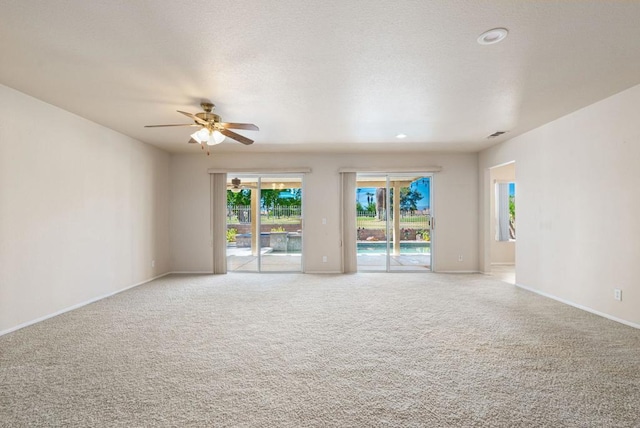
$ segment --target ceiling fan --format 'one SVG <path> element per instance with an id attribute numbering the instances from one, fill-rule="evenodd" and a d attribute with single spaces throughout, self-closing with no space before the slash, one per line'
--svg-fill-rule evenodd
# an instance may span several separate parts
<path id="1" fill-rule="evenodd" d="M 181 126 L 194 127 L 200 127 L 200 129 L 191 135 L 190 143 L 199 143 L 204 151 L 205 145 L 210 146 L 218 144 L 228 137 L 246 145 L 251 145 L 254 141 L 250 139 L 230 130 L 231 129 L 237 129 L 258 131 L 259 129 L 256 125 L 245 123 L 235 123 L 221 122 L 221 117 L 211 112 L 215 109 L 215 105 L 211 102 L 203 101 L 200 105 L 204 111 L 199 113 L 193 114 L 178 110 L 176 111 L 192 119 L 195 123 L 185 124 L 153 125 L 148 125 L 144 127 L 177 127 Z M 209 149 L 207 148 L 207 155 L 209 155 Z"/>

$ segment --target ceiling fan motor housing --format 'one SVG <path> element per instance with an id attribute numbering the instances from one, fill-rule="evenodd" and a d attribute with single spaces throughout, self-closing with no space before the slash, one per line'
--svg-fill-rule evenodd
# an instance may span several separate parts
<path id="1" fill-rule="evenodd" d="M 205 112 L 199 112 L 201 113 L 197 113 L 194 115 L 201 119 L 211 123 L 218 123 L 221 121 L 221 117 L 218 115 L 213 113 Z"/>

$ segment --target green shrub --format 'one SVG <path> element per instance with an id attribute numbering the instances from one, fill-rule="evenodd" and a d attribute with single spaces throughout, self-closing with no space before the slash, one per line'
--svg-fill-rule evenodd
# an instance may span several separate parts
<path id="1" fill-rule="evenodd" d="M 416 233 L 416 237 L 421 236 L 421 238 L 425 241 L 430 241 L 430 234 L 428 229 L 418 229 Z"/>
<path id="2" fill-rule="evenodd" d="M 285 228 L 280 226 L 281 227 L 276 227 L 271 229 L 271 232 L 286 232 Z"/>
<path id="3" fill-rule="evenodd" d="M 227 242 L 236 242 L 237 229 L 233 228 L 230 228 L 229 230 L 228 228 L 226 234 Z"/>

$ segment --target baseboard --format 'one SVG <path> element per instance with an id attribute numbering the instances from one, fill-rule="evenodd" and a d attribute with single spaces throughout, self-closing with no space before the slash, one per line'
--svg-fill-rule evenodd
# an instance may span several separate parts
<path id="1" fill-rule="evenodd" d="M 482 272 L 475 270 L 437 270 L 439 271 L 434 271 L 434 273 L 457 274 L 477 274 Z"/>
<path id="2" fill-rule="evenodd" d="M 132 285 L 116 291 L 105 294 L 60 310 L 55 312 L 18 325 L 2 331 L 0 331 L 0 336 L 7 334 L 40 322 L 79 308 L 98 301 L 112 296 L 133 288 L 163 277 L 170 274 L 172 272 L 168 272 L 157 276 Z"/>
<path id="3" fill-rule="evenodd" d="M 171 271 L 173 272 L 169 272 L 169 274 L 184 274 L 203 275 L 201 274 L 213 275 L 213 272 L 211 271 Z"/>
<path id="4" fill-rule="evenodd" d="M 307 270 L 306 271 L 302 273 L 309 274 L 342 274 L 343 272 L 339 270 L 326 271 L 326 270 L 321 271 Z"/>
<path id="5" fill-rule="evenodd" d="M 520 288 L 557 301 L 559 302 L 591 313 L 625 325 L 638 329 L 640 329 L 640 324 L 638 324 L 619 318 L 613 316 L 593 309 L 558 297 L 542 291 L 526 286 L 519 284 L 514 284 Z"/>
<path id="6" fill-rule="evenodd" d="M 494 263 L 491 263 L 491 266 L 515 266 L 515 263 L 503 263 L 498 262 Z"/>
<path id="7" fill-rule="evenodd" d="M 306 271 L 302 272 L 298 271 L 265 271 L 261 272 L 253 271 L 243 271 L 239 272 L 233 271 L 226 272 L 230 274 L 237 273 L 246 273 L 275 274 L 297 274 L 301 273 L 318 274 L 338 274 L 343 273 L 340 271 Z M 203 274 L 210 275 L 215 275 L 210 271 L 173 271 L 169 274 L 188 274 L 199 275 Z"/>

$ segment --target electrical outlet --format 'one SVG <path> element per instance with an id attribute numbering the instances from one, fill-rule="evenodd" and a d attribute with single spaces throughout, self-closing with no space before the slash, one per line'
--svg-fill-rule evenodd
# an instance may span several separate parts
<path id="1" fill-rule="evenodd" d="M 322 218 L 322 224 L 325 225 L 327 224 L 327 220 L 326 218 Z"/>
<path id="2" fill-rule="evenodd" d="M 328 259 L 327 256 L 322 256 L 322 262 L 325 263 L 326 263 Z"/>
<path id="3" fill-rule="evenodd" d="M 155 260 L 152 260 L 151 263 L 151 267 L 154 268 L 155 266 Z"/>
<path id="4" fill-rule="evenodd" d="M 459 255 L 458 258 L 458 262 L 463 262 L 463 255 Z"/>
<path id="5" fill-rule="evenodd" d="M 621 290 L 619 289 L 614 289 L 614 299 L 618 301 L 621 301 Z"/>

